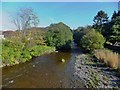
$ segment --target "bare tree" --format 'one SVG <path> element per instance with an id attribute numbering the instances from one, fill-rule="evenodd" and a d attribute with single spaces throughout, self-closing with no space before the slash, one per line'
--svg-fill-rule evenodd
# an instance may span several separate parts
<path id="1" fill-rule="evenodd" d="M 15 17 L 13 17 L 13 24 L 16 26 L 17 30 L 24 30 L 28 29 L 32 27 L 37 27 L 37 26 L 39 22 L 39 20 L 37 16 L 34 12 L 33 9 L 29 8 L 24 8 L 22 9 L 21 9 L 17 12 Z"/>
<path id="2" fill-rule="evenodd" d="M 13 18 L 13 24 L 16 26 L 17 30 L 21 30 L 20 20 L 21 19 L 17 16 Z"/>
<path id="3" fill-rule="evenodd" d="M 26 36 L 27 34 L 27 33 L 26 31 L 32 27 L 37 27 L 39 23 L 39 20 L 37 16 L 33 10 L 32 8 L 23 8 L 21 9 L 17 12 L 16 11 L 15 15 L 12 16 L 13 20 L 12 18 L 13 22 L 13 23 L 16 27 L 18 31 L 18 36 L 20 37 L 20 41 L 23 42 L 24 42 L 25 37 L 28 37 Z M 28 32 L 30 35 L 30 37 L 28 38 L 32 38 L 31 35 L 31 31 Z M 31 43 L 31 41 L 29 40 L 28 41 Z"/>

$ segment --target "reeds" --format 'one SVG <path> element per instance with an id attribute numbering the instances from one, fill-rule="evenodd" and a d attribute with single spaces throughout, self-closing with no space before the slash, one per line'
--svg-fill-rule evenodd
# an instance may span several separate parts
<path id="1" fill-rule="evenodd" d="M 105 63 L 107 63 L 105 64 L 113 68 L 118 69 L 120 70 L 120 55 L 118 53 L 110 51 L 111 50 L 104 49 L 100 49 L 102 50 L 97 50 L 95 51 L 95 55 L 97 58 L 98 59 Z"/>

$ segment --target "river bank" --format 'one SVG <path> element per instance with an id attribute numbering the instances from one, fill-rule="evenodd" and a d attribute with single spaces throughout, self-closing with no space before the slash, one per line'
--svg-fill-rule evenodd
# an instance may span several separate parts
<path id="1" fill-rule="evenodd" d="M 96 58 L 95 58 L 90 55 L 83 53 L 83 50 L 75 45 L 74 44 L 71 52 L 55 52 L 37 57 L 30 61 L 23 64 L 16 65 L 12 67 L 7 67 L 3 68 L 2 79 L 3 83 L 3 87 L 8 88 L 6 87 L 19 88 L 17 87 L 22 88 L 28 87 L 35 88 L 115 88 L 120 87 L 120 78 L 117 74 L 116 71 L 111 68 L 107 67 L 102 63 L 98 62 Z M 60 61 L 63 59 L 66 61 L 64 63 Z"/>
<path id="2" fill-rule="evenodd" d="M 3 48 L 2 57 L 2 64 L 0 66 L 1 68 L 7 66 L 12 66 L 17 64 L 24 63 L 31 60 L 35 57 L 37 57 L 47 53 L 55 52 L 55 47 L 43 46 L 39 46 L 41 45 L 37 46 L 34 46 L 30 48 L 25 48 L 27 49 L 23 50 L 14 51 L 14 48 L 12 49 L 8 47 Z"/>
<path id="3" fill-rule="evenodd" d="M 79 81 L 80 80 L 82 79 L 83 82 L 87 88 L 120 88 L 120 76 L 117 72 L 117 71 L 111 68 L 107 67 L 104 63 L 98 62 L 98 60 L 97 59 L 90 56 L 91 55 L 84 54 L 80 54 L 76 56 L 75 63 L 75 71 L 74 75 L 76 75 Z"/>
<path id="4" fill-rule="evenodd" d="M 10 67 L 6 67 L 2 68 L 2 87 L 5 88 L 39 88 L 79 88 L 83 87 L 83 84 L 80 83 L 83 81 L 78 81 L 74 78 L 73 74 L 74 67 L 74 63 L 75 57 L 73 53 L 69 52 L 53 52 L 49 54 L 45 54 L 35 58 L 32 60 L 31 61 L 20 64 Z M 62 59 L 65 59 L 65 63 L 61 62 Z"/>

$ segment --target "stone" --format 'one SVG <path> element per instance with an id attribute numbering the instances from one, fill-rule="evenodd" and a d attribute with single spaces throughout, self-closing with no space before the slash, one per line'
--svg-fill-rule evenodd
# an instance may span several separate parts
<path id="1" fill-rule="evenodd" d="M 59 51 L 54 51 L 57 52 Z"/>
<path id="2" fill-rule="evenodd" d="M 15 81 L 12 80 L 10 81 L 9 82 L 9 83 L 13 83 Z"/>
<path id="3" fill-rule="evenodd" d="M 35 67 L 35 65 L 32 66 Z"/>
<path id="4" fill-rule="evenodd" d="M 65 62 L 65 59 L 60 60 L 63 62 Z"/>
<path id="5" fill-rule="evenodd" d="M 103 80 L 102 79 L 102 83 L 106 86 L 108 85 L 108 82 L 107 82 Z"/>

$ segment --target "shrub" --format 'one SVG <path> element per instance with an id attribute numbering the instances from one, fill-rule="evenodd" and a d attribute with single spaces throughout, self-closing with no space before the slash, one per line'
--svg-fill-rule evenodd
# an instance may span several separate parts
<path id="1" fill-rule="evenodd" d="M 53 46 L 60 50 L 60 49 L 64 49 L 62 48 L 66 49 L 64 48 L 70 46 L 70 44 L 73 38 L 73 35 L 71 31 L 70 27 L 69 27 L 63 23 L 61 22 L 57 24 L 52 24 L 46 29 L 48 30 L 46 34 L 46 37 L 45 37 L 47 45 L 49 46 Z"/>
<path id="2" fill-rule="evenodd" d="M 18 40 L 16 41 L 6 39 L 3 41 L 2 48 L 2 55 L 1 53 L 2 57 L 2 63 L 3 65 L 7 65 L 8 66 L 17 64 L 21 62 L 25 62 L 30 60 L 32 57 L 33 56 L 39 56 L 47 52 L 50 52 L 55 50 L 55 48 L 53 47 L 39 45 L 35 45 L 30 47 L 26 47 L 24 43 L 19 42 Z"/>
<path id="3" fill-rule="evenodd" d="M 73 30 L 73 35 L 74 41 L 78 46 L 80 43 L 80 41 L 83 36 L 91 30 L 94 29 L 90 26 L 85 26 L 87 27 L 79 27 L 75 30 Z"/>
<path id="4" fill-rule="evenodd" d="M 54 47 L 44 46 L 35 46 L 29 49 L 31 55 L 34 56 L 38 56 L 44 54 L 46 52 L 50 52 L 55 50 L 55 48 Z"/>
<path id="5" fill-rule="evenodd" d="M 95 52 L 95 56 L 100 60 L 107 64 L 109 66 L 116 69 L 120 68 L 120 61 L 119 54 L 106 49 L 102 49 L 100 50 L 96 50 Z"/>
<path id="6" fill-rule="evenodd" d="M 103 34 L 101 34 L 93 29 L 94 30 L 89 31 L 87 34 L 82 37 L 81 42 L 80 42 L 83 48 L 88 51 L 94 51 L 95 49 L 99 49 L 103 48 L 103 46 L 105 42 L 105 40 L 103 36 L 101 35 Z"/>

